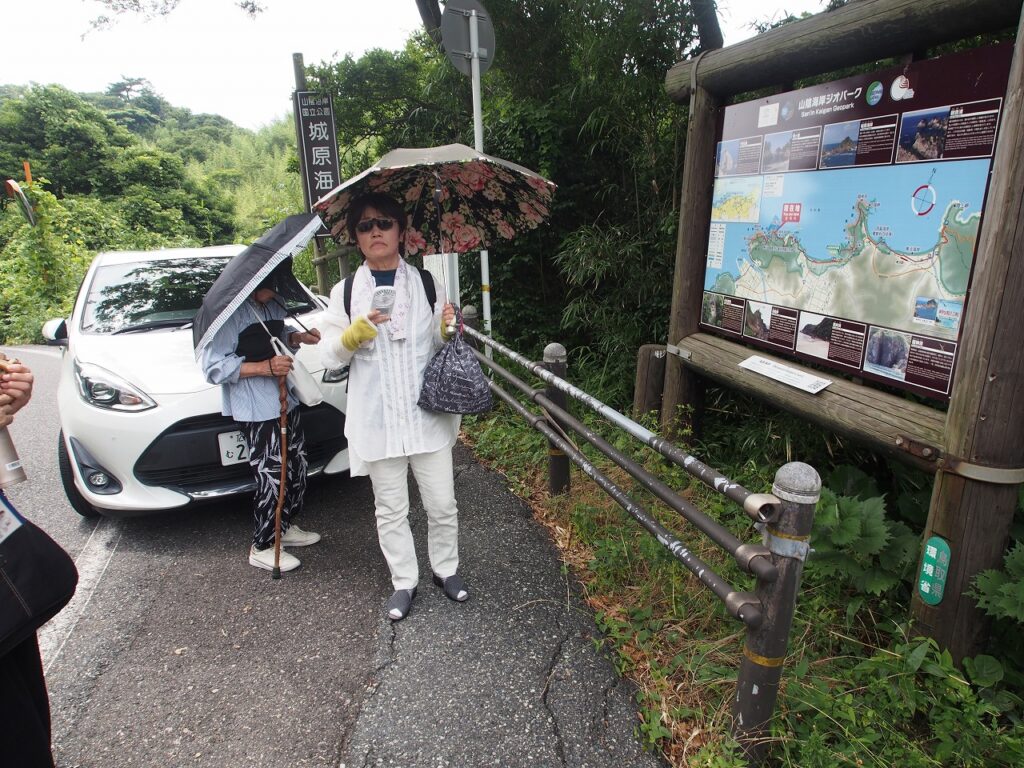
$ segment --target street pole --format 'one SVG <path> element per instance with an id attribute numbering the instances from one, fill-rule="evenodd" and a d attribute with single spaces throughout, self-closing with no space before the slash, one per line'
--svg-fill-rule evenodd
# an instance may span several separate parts
<path id="1" fill-rule="evenodd" d="M 480 154 L 484 152 L 481 95 L 481 85 L 478 15 L 473 9 L 470 13 L 469 23 L 471 60 L 471 75 L 474 121 L 474 134 L 475 148 Z M 492 333 L 489 267 L 489 251 L 485 249 L 480 251 L 481 294 L 483 318 L 483 333 L 490 337 Z M 488 345 L 484 353 L 490 358 L 494 354 Z"/>

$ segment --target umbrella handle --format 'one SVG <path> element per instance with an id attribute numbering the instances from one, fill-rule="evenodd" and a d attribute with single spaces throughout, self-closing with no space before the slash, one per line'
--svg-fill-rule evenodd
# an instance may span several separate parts
<path id="1" fill-rule="evenodd" d="M 287 472 L 287 399 L 286 376 L 278 376 L 279 387 L 281 448 L 281 472 L 278 497 L 275 513 L 274 535 L 275 539 L 274 565 L 271 575 L 276 580 L 281 578 L 280 564 L 282 511 L 284 502 Z"/>
<path id="2" fill-rule="evenodd" d="M 463 320 L 461 310 L 456 304 L 454 307 L 455 314 L 455 318 L 453 322 L 447 325 L 447 333 L 449 337 L 455 332 L 456 325 L 458 325 L 461 334 L 463 327 Z"/>

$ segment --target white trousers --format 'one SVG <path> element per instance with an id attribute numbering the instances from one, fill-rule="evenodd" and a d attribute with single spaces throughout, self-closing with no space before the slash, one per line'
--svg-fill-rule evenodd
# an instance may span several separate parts
<path id="1" fill-rule="evenodd" d="M 375 499 L 375 510 L 379 543 L 390 570 L 394 589 L 411 589 L 419 583 L 419 571 L 409 519 L 409 499 L 408 466 L 412 468 L 428 518 L 428 554 L 432 571 L 443 579 L 453 575 L 458 568 L 458 525 L 453 472 L 452 449 L 447 447 L 437 451 L 367 462 Z"/>

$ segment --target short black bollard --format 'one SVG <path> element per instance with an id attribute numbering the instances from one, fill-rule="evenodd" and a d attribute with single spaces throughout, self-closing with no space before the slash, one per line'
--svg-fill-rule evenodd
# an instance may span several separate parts
<path id="1" fill-rule="evenodd" d="M 479 315 L 475 305 L 467 304 L 462 307 L 464 325 L 478 330 Z M 474 346 L 479 346 L 473 339 Z"/>
<path id="2" fill-rule="evenodd" d="M 758 580 L 755 593 L 761 603 L 764 620 L 758 628 L 748 628 L 738 677 L 732 733 L 751 766 L 760 766 L 765 754 L 770 721 L 774 712 L 804 562 L 807 556 L 816 505 L 820 496 L 821 481 L 817 472 L 807 464 L 793 462 L 780 467 L 775 477 L 773 492 L 783 503 L 779 517 L 763 526 L 764 543 L 772 554 L 772 561 L 778 572 L 778 578 L 772 582 Z"/>
<path id="3" fill-rule="evenodd" d="M 479 317 L 478 312 L 475 306 L 471 304 L 467 304 L 461 308 L 464 325 L 475 330 L 479 330 Z M 480 350 L 484 345 L 472 336 L 465 334 L 463 338 L 466 343 L 476 350 Z M 489 373 L 485 367 L 484 372 L 490 377 Z M 485 351 L 489 351 L 488 347 Z"/>
<path id="4" fill-rule="evenodd" d="M 570 489 L 570 459 L 555 444 L 549 441 L 549 490 L 553 496 L 568 493 Z M 567 352 L 562 344 L 552 343 L 545 347 L 543 357 L 544 367 L 553 375 L 565 380 L 567 376 Z M 568 410 L 567 395 L 561 390 L 549 384 L 545 391 L 546 396 L 556 405 L 564 410 Z M 557 430 L 565 428 L 549 415 L 553 428 Z"/>

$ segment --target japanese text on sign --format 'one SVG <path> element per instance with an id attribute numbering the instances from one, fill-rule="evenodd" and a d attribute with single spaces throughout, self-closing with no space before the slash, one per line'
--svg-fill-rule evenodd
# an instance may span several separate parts
<path id="1" fill-rule="evenodd" d="M 332 101 L 330 95 L 311 92 L 295 92 L 294 105 L 303 162 L 307 200 L 310 206 L 341 183 Z"/>

